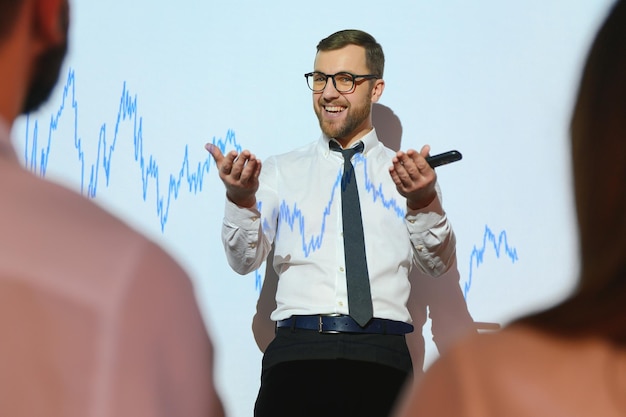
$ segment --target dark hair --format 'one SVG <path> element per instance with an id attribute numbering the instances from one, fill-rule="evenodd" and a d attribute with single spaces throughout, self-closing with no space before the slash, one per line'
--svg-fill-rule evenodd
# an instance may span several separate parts
<path id="1" fill-rule="evenodd" d="M 572 161 L 579 236 L 580 264 L 580 278 L 575 292 L 564 302 L 548 310 L 522 319 L 517 322 L 529 324 L 541 329 L 566 336 L 595 336 L 607 339 L 626 347 L 626 0 L 618 0 L 613 6 L 596 36 L 589 53 L 582 75 L 572 119 L 571 128 Z"/>
<path id="2" fill-rule="evenodd" d="M 340 49 L 349 45 L 357 45 L 365 48 L 366 56 L 366 64 L 371 73 L 381 78 L 383 77 L 384 69 L 384 54 L 381 46 L 372 35 L 360 30 L 349 29 L 339 31 L 332 34 L 319 42 L 317 46 L 317 51 L 330 51 Z"/>
<path id="3" fill-rule="evenodd" d="M 0 0 L 0 44 L 4 38 L 12 29 L 17 17 L 17 15 L 23 3 L 23 0 Z"/>

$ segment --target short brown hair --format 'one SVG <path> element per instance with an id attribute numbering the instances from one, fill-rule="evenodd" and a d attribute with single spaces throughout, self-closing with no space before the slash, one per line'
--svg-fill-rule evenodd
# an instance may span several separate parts
<path id="1" fill-rule="evenodd" d="M 352 29 L 347 29 L 336 32 L 325 38 L 320 41 L 317 46 L 317 51 L 330 51 L 340 49 L 349 45 L 357 45 L 365 48 L 366 56 L 366 64 L 371 73 L 381 78 L 383 77 L 384 69 L 384 54 L 381 46 L 374 37 L 364 31 Z"/>

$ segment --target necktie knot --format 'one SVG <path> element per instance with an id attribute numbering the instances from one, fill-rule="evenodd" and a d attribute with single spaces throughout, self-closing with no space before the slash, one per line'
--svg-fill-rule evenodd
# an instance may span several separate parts
<path id="1" fill-rule="evenodd" d="M 362 153 L 364 149 L 364 145 L 362 141 L 360 141 L 354 146 L 350 148 L 346 149 L 342 149 L 338 143 L 334 141 L 330 141 L 329 144 L 330 149 L 334 151 L 341 152 L 343 156 L 345 161 L 350 161 L 356 153 Z"/>
<path id="2" fill-rule="evenodd" d="M 359 141 L 356 145 L 348 149 L 344 149 L 336 142 L 330 140 L 329 145 L 330 149 L 337 152 L 341 152 L 344 159 L 344 171 L 341 182 L 342 190 L 343 192 L 350 183 L 356 184 L 353 180 L 354 176 L 354 166 L 351 161 L 352 157 L 357 153 L 361 153 L 364 149 L 364 145 L 362 141 Z M 358 194 L 355 192 L 354 196 L 356 196 L 358 202 Z"/>

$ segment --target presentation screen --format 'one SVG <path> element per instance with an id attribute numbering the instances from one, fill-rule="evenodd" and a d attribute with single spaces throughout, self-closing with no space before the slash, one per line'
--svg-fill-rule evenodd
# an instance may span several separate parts
<path id="1" fill-rule="evenodd" d="M 14 144 L 26 167 L 49 180 L 61 183 L 99 204 L 162 245 L 182 264 L 194 281 L 197 298 L 216 349 L 216 378 L 229 416 L 250 417 L 260 380 L 262 351 L 273 335 L 269 316 L 276 279 L 267 264 L 246 276 L 237 275 L 227 264 L 220 236 L 226 194 L 213 161 L 203 146 L 212 142 L 224 151 L 249 149 L 261 159 L 318 140 L 320 131 L 303 74 L 312 70 L 317 42 L 337 30 L 354 28 L 368 31 L 382 44 L 386 58 L 384 93 L 372 112 L 379 138 L 391 148 L 407 150 L 429 144 L 433 154 L 457 149 L 463 159 L 436 169 L 446 211 L 457 236 L 456 266 L 433 289 L 418 280 L 413 282 L 416 332 L 410 339 L 416 365 L 427 368 L 468 316 L 479 331 L 492 331 L 519 316 L 559 301 L 573 289 L 578 271 L 577 246 L 567 131 L 580 73 L 591 39 L 609 7 L 609 0 L 528 0 L 521 2 L 449 0 L 310 4 L 290 0 L 260 1 L 199 1 L 73 1 L 70 49 L 57 86 L 49 102 L 37 112 L 20 118 L 13 130 Z"/>

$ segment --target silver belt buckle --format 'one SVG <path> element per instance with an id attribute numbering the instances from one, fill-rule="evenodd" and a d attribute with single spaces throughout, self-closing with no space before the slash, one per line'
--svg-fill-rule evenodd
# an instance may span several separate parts
<path id="1" fill-rule="evenodd" d="M 337 317 L 341 316 L 341 314 L 336 313 L 332 314 L 318 315 L 318 333 L 331 334 L 335 334 L 340 333 L 340 331 L 334 330 L 324 330 L 323 327 L 323 317 Z"/>

